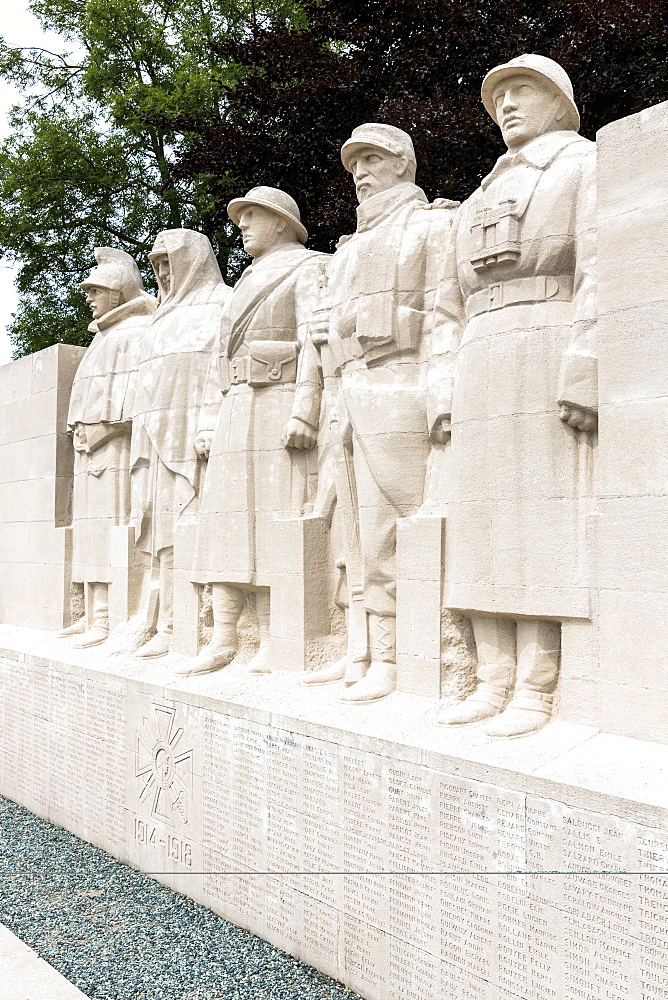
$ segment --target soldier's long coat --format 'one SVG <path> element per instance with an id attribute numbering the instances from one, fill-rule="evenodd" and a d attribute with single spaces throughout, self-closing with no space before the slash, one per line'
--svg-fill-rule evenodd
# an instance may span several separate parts
<path id="1" fill-rule="evenodd" d="M 559 400 L 592 409 L 596 407 L 595 294 L 595 145 L 574 133 L 564 131 L 541 136 L 515 155 L 503 155 L 479 189 L 461 207 L 457 221 L 451 292 L 468 312 L 457 357 L 452 415 L 453 492 L 447 526 L 447 602 L 451 607 L 475 611 L 543 617 L 589 616 L 587 544 L 595 437 L 570 428 L 559 417 Z M 496 230 L 483 228 L 496 215 L 506 215 Z M 485 301 L 493 308 L 478 312 Z"/>
<path id="2" fill-rule="evenodd" d="M 309 480 L 317 471 L 317 453 L 285 449 L 280 438 L 292 414 L 318 430 L 321 394 L 317 376 L 308 375 L 309 356 L 302 352 L 310 320 L 319 300 L 322 269 L 328 258 L 296 244 L 262 257 L 247 268 L 237 283 L 221 324 L 221 337 L 209 371 L 200 428 L 215 428 L 201 501 L 193 579 L 197 583 L 220 582 L 266 586 L 277 568 L 271 526 L 275 517 L 301 516 L 309 489 Z M 284 342 L 299 349 L 300 380 L 298 389 L 294 380 L 256 388 L 244 383 L 221 386 L 219 372 L 221 363 L 248 358 L 252 343 Z"/>
<path id="3" fill-rule="evenodd" d="M 119 306 L 91 324 L 89 328 L 95 335 L 78 368 L 73 385 L 68 414 L 68 425 L 73 429 L 83 424 L 89 450 L 75 452 L 73 496 L 73 580 L 77 582 L 110 582 L 110 526 L 130 524 L 130 436 L 142 337 L 149 324 L 157 303 L 152 296 L 143 293 Z"/>

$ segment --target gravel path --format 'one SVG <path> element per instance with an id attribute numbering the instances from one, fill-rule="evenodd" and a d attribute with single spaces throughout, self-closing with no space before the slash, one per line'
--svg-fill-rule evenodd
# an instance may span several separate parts
<path id="1" fill-rule="evenodd" d="M 0 796 L 0 921 L 92 1000 L 361 1000 L 348 989 L 186 898 L 161 885 L 64 830 L 44 821 L 12 802 Z"/>

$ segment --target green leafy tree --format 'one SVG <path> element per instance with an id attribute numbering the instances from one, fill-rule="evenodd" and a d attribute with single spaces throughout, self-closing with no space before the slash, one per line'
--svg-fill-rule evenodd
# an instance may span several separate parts
<path id="1" fill-rule="evenodd" d="M 17 281 L 21 301 L 10 330 L 16 357 L 58 342 L 87 344 L 90 317 L 78 284 L 94 262 L 92 252 L 95 245 L 116 245 L 136 257 L 150 284 L 153 279 L 146 258 L 158 230 L 183 226 L 202 230 L 202 219 L 212 217 L 206 173 L 177 178 L 174 172 L 175 146 L 189 141 L 174 123 L 219 116 L 221 88 L 233 86 L 239 69 L 215 53 L 214 40 L 247 35 L 275 24 L 299 26 L 302 8 L 293 3 L 230 3 L 206 0 L 36 0 L 30 6 L 44 27 L 63 36 L 63 52 L 0 46 L 0 75 L 25 91 L 25 100 L 12 110 L 13 135 L 0 147 L 0 253 L 21 263 Z M 233 278 L 237 253 L 233 227 L 226 221 L 207 232 L 216 249 L 224 276 Z"/>
<path id="2" fill-rule="evenodd" d="M 339 236 L 355 226 L 355 200 L 352 186 L 340 163 L 339 148 L 354 127 L 365 121 L 380 121 L 403 128 L 412 134 L 418 159 L 418 181 L 429 197 L 466 198 L 504 150 L 498 132 L 480 102 L 480 83 L 487 69 L 524 52 L 536 52 L 557 59 L 571 75 L 582 114 L 582 133 L 593 139 L 600 126 L 668 98 L 668 5 L 662 0 L 502 0 L 324 0 L 305 4 L 309 30 L 285 23 L 266 26 L 251 35 L 213 40 L 217 53 L 240 68 L 233 86 L 220 80 L 221 97 L 216 106 L 225 110 L 180 123 L 190 133 L 175 170 L 184 180 L 210 172 L 208 227 L 221 226 L 227 201 L 245 185 L 264 183 L 286 188 L 299 202 L 315 249 L 331 252 Z"/>
<path id="3" fill-rule="evenodd" d="M 14 112 L 14 134 L 0 149 L 0 252 L 19 261 L 20 306 L 10 331 L 18 356 L 59 341 L 84 343 L 89 317 L 77 285 L 91 264 L 95 245 L 114 244 L 133 254 L 150 282 L 147 254 L 159 229 L 183 225 L 204 232 L 212 241 L 225 278 L 232 284 L 247 260 L 225 209 L 228 200 L 258 183 L 281 186 L 298 200 L 315 248 L 331 252 L 339 236 L 355 227 L 355 192 L 339 161 L 339 147 L 353 127 L 368 119 L 393 124 L 412 132 L 419 160 L 418 181 L 429 196 L 467 197 L 502 150 L 497 131 L 480 105 L 479 88 L 484 70 L 524 51 L 538 52 L 561 61 L 572 77 L 587 137 L 608 122 L 668 98 L 668 5 L 662 0 L 435 0 L 321 0 L 242 2 L 227 0 L 34 0 L 31 7 L 45 26 L 60 33 L 67 49 L 61 54 L 0 48 L 0 73 L 26 90 L 25 100 Z"/>

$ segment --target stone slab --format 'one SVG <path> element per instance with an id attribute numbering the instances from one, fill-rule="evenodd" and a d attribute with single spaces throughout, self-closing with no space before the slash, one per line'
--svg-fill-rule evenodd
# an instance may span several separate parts
<path id="1" fill-rule="evenodd" d="M 39 956 L 36 952 L 18 938 L 4 925 L 0 925 L 0 973 L 1 993 L 3 1000 L 87 1000 L 86 996 Z"/>

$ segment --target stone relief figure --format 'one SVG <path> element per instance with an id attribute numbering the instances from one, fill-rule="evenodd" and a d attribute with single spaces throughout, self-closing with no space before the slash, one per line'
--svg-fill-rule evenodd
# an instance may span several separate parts
<path id="1" fill-rule="evenodd" d="M 244 605 L 244 591 L 255 591 L 260 646 L 248 669 L 255 673 L 270 672 L 269 623 L 271 577 L 277 572 L 271 527 L 275 517 L 301 516 L 317 460 L 308 453 L 317 446 L 321 393 L 314 350 L 306 336 L 311 315 L 322 293 L 322 273 L 328 257 L 303 247 L 308 237 L 295 200 L 279 189 L 260 185 L 228 205 L 229 216 L 242 230 L 244 249 L 254 258 L 237 283 L 221 325 L 220 344 L 212 360 L 195 446 L 200 456 L 208 458 L 197 536 L 192 582 L 212 585 L 213 631 L 211 640 L 191 664 L 180 669 L 187 674 L 210 672 L 228 664 L 238 652 L 237 624 Z"/>
<path id="2" fill-rule="evenodd" d="M 231 289 L 224 283 L 209 240 L 204 235 L 184 228 L 160 232 L 149 257 L 159 284 L 159 305 L 143 341 L 132 441 L 132 516 L 137 535 L 137 548 L 151 560 L 152 574 L 157 574 L 159 588 L 157 630 L 151 639 L 137 650 L 136 656 L 147 658 L 161 656 L 169 651 L 173 629 L 173 554 L 175 527 L 179 521 L 196 520 L 202 464 L 193 446 L 208 366 L 220 325 L 223 304 L 231 295 Z"/>
<path id="3" fill-rule="evenodd" d="M 347 687 L 341 698 L 347 702 L 371 702 L 392 693 L 396 685 L 396 518 L 414 514 L 422 503 L 430 432 L 450 410 L 447 350 L 442 352 L 431 329 L 436 282 L 432 272 L 449 240 L 455 203 L 443 201 L 432 206 L 415 182 L 416 156 L 409 134 L 390 125 L 369 123 L 357 127 L 341 149 L 343 165 L 352 174 L 359 203 L 357 233 L 342 240 L 330 263 L 328 278 L 328 309 L 313 332 L 320 351 L 325 382 L 336 380 L 337 392 L 331 393 L 329 446 L 333 456 L 337 511 L 343 537 L 348 598 L 348 655 L 329 667 L 306 674 L 304 684 L 319 684 L 344 679 Z"/>
<path id="4" fill-rule="evenodd" d="M 595 260 L 595 144 L 579 136 L 579 116 L 568 75 L 556 62 L 542 56 L 524 55 L 494 69 L 483 79 L 482 103 L 500 128 L 508 150 L 458 213 L 453 258 L 444 283 L 451 281 L 450 302 L 459 295 L 465 318 L 457 360 L 452 415 L 453 497 L 449 508 L 446 541 L 446 604 L 471 614 L 478 656 L 478 688 L 465 701 L 443 710 L 438 721 L 449 727 L 487 720 L 486 734 L 499 737 L 520 736 L 549 721 L 559 668 L 561 620 L 590 616 L 586 548 L 586 521 L 591 493 L 597 407 Z"/>
<path id="5" fill-rule="evenodd" d="M 81 285 L 93 316 L 89 329 L 95 335 L 76 372 L 69 405 L 68 424 L 72 432 L 75 455 L 73 495 L 73 581 L 84 584 L 90 629 L 85 616 L 57 634 L 62 637 L 76 635 L 75 647 L 88 647 L 102 643 L 109 635 L 108 588 L 111 581 L 110 526 L 130 524 L 130 492 L 129 477 L 132 418 L 142 336 L 157 305 L 155 298 L 145 292 L 137 265 L 130 255 L 115 248 L 95 248 L 95 257 L 98 265 Z"/>

